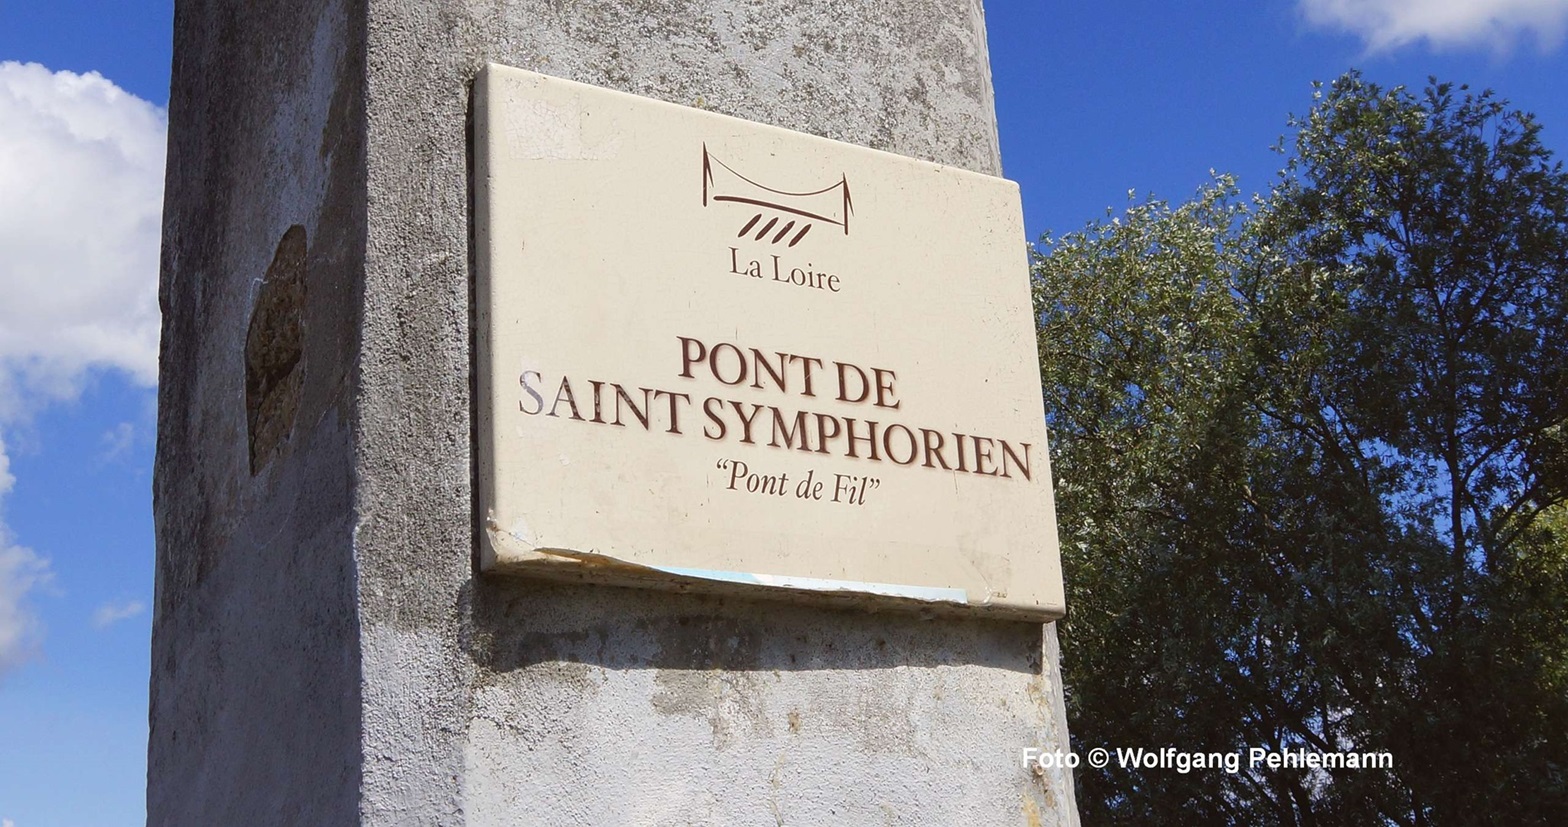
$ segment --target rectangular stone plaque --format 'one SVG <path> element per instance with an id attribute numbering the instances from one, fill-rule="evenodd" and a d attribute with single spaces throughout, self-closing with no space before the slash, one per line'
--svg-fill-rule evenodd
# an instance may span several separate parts
<path id="1" fill-rule="evenodd" d="M 991 612 L 1034 619 L 1058 618 L 1064 605 L 1019 195 L 1013 182 L 680 106 L 491 64 L 476 84 L 477 439 L 483 570 L 656 586 Z"/>

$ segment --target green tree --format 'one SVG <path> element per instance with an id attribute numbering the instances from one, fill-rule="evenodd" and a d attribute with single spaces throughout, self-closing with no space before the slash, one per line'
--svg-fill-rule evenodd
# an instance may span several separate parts
<path id="1" fill-rule="evenodd" d="M 1391 751 L 1395 770 L 1261 770 L 1183 775 L 1171 770 L 1080 770 L 1080 805 L 1090 823 L 1391 824 L 1551 823 L 1568 813 L 1568 535 L 1563 530 L 1568 372 L 1568 179 L 1541 143 L 1536 122 L 1491 97 L 1433 83 L 1422 96 L 1376 87 L 1352 72 L 1325 88 L 1296 128 L 1295 152 L 1273 193 L 1244 207 L 1226 178 L 1176 208 L 1156 201 L 1041 246 L 1034 268 L 1042 369 L 1053 436 L 1070 613 L 1063 627 L 1070 707 L 1079 744 L 1232 752 L 1247 748 Z"/>

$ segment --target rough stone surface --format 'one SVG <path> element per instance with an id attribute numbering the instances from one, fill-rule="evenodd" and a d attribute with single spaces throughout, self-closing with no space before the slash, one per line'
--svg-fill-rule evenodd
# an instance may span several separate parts
<path id="1" fill-rule="evenodd" d="M 178 4 L 161 284 L 164 319 L 154 500 L 158 550 L 151 689 L 148 818 L 150 824 L 353 824 L 360 801 L 359 637 L 353 552 L 354 394 L 364 257 L 363 9 L 339 0 Z M 280 376 L 288 404 L 271 409 L 266 460 L 251 473 L 246 348 L 259 302 L 272 345 L 301 354 Z M 291 290 L 263 290 L 269 270 L 285 284 L 302 278 L 303 307 L 289 307 Z"/>
<path id="2" fill-rule="evenodd" d="M 148 816 L 152 824 L 1076 824 L 1069 777 L 1030 772 L 1020 750 L 1066 743 L 1053 628 L 1029 624 L 967 621 L 479 577 L 473 571 L 468 105 L 471 79 L 487 59 L 985 172 L 1000 171 L 983 22 L 978 0 L 525 0 L 182 2 L 178 4 L 163 280 L 165 318 L 156 499 L 159 551 Z M 298 407 L 269 462 L 249 472 L 244 347 L 263 279 L 285 233 L 299 224 L 307 237 Z"/>

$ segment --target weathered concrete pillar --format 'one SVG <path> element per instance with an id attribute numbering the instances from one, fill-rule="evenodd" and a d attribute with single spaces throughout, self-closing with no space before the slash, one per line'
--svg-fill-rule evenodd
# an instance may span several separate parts
<path id="1" fill-rule="evenodd" d="M 471 81 L 488 60 L 993 174 L 1000 172 L 982 12 L 978 0 L 753 0 L 666 2 L 518 0 L 260 0 L 177 3 L 162 289 L 165 316 L 157 467 L 158 589 L 154 635 L 148 808 L 150 824 L 1075 824 L 1070 778 L 1025 766 L 1021 749 L 1066 744 L 1053 629 L 1020 622 L 942 619 L 583 585 L 555 585 L 476 574 L 471 392 Z"/>

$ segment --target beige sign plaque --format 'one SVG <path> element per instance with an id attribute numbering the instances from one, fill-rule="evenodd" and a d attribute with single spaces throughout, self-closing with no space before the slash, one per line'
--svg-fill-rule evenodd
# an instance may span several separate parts
<path id="1" fill-rule="evenodd" d="M 704 590 L 740 590 L 999 613 L 1037 619 L 1060 617 L 1064 604 L 1017 186 L 1009 181 L 492 64 L 480 76 L 475 91 L 478 427 L 483 569 Z"/>

